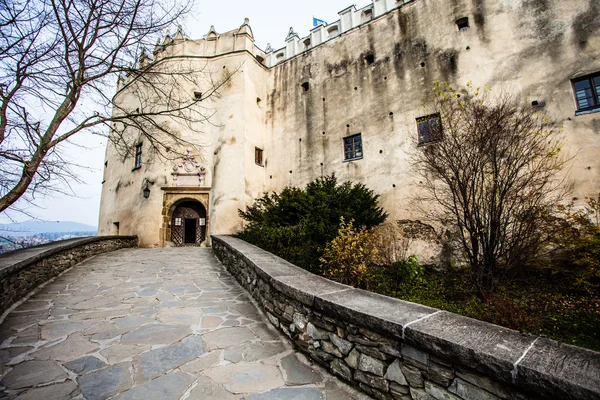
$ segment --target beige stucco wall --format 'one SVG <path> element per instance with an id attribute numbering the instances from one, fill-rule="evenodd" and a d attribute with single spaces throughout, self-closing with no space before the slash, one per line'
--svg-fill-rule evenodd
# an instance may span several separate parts
<path id="1" fill-rule="evenodd" d="M 236 36 L 234 31 L 218 36 L 218 40 L 185 41 L 169 50 L 174 55 L 197 56 L 200 63 L 214 69 L 242 67 L 231 82 L 211 104 L 216 112 L 210 123 L 197 128 L 204 145 L 201 150 L 209 179 L 211 234 L 234 233 L 243 225 L 236 212 L 266 191 L 279 191 L 287 185 L 302 186 L 318 176 L 335 173 L 340 179 L 362 182 L 381 195 L 381 203 L 393 219 L 426 219 L 417 209 L 413 198 L 420 184 L 411 172 L 410 157 L 418 149 L 415 118 L 426 115 L 424 98 L 436 81 L 446 81 L 458 86 L 470 81 L 479 86 L 490 84 L 494 92 L 509 91 L 529 101 L 545 102 L 548 114 L 563 123 L 567 154 L 573 157 L 568 175 L 574 184 L 573 197 L 597 196 L 600 188 L 600 113 L 575 116 L 576 107 L 571 82 L 572 78 L 600 71 L 600 10 L 593 0 L 417 0 L 389 12 L 376 12 L 374 21 L 361 23 L 364 13 L 342 14 L 342 33 L 315 47 L 300 51 L 300 38 L 291 38 L 284 51 L 294 55 L 267 68 L 255 59 L 254 54 L 266 58 L 266 65 L 275 64 L 273 53 L 264 53 L 257 49 L 248 35 Z M 172 185 L 169 165 L 145 163 L 142 170 L 131 172 L 134 159 L 116 160 L 109 146 L 100 220 L 100 234 L 114 233 L 113 222 L 120 221 L 120 234 L 138 234 L 145 246 L 162 245 L 159 239 L 163 198 L 160 187 Z M 343 137 L 362 133 L 364 159 L 348 162 L 343 161 Z M 150 199 L 144 199 L 141 192 L 144 177 L 156 180 Z M 264 167 L 254 164 L 254 147 L 264 148 Z M 469 16 L 470 29 L 458 31 L 455 20 Z M 375 64 L 369 65 L 364 59 L 367 54 L 375 54 Z M 114 101 L 134 102 L 121 92 Z M 300 85 L 305 82 L 311 86 L 307 93 Z"/>
<path id="2" fill-rule="evenodd" d="M 225 71 L 233 74 L 231 80 L 221 87 L 215 95 L 198 103 L 197 107 L 202 107 L 204 114 L 210 115 L 209 123 L 173 124 L 169 129 L 193 144 L 191 153 L 205 169 L 205 184 L 181 188 L 182 179 L 174 180 L 172 173 L 173 161 L 150 157 L 148 143 L 143 141 L 143 160 L 141 169 L 133 170 L 135 160 L 132 154 L 125 158 L 120 157 L 112 143 L 107 146 L 105 171 L 100 214 L 99 235 L 116 234 L 115 222 L 119 223 L 119 234 L 135 234 L 139 236 L 141 246 L 160 246 L 169 245 L 163 234 L 169 226 L 164 226 L 164 211 L 173 201 L 208 197 L 208 215 L 210 234 L 235 232 L 242 227 L 236 210 L 244 207 L 248 193 L 252 195 L 263 190 L 262 179 L 248 179 L 247 175 L 256 173 L 247 169 L 261 168 L 248 161 L 251 146 L 254 158 L 254 143 L 261 145 L 263 130 L 248 125 L 248 121 L 262 120 L 262 114 L 256 101 L 257 97 L 266 98 L 266 83 L 267 69 L 259 64 L 247 49 L 253 42 L 247 35 L 236 36 L 234 30 L 213 41 L 182 41 L 168 47 L 161 56 L 167 70 L 170 63 L 193 63 L 193 70 L 202 71 L 200 78 L 211 76 L 216 82 L 222 82 Z M 138 106 L 133 91 L 125 88 L 116 95 L 114 100 L 119 106 L 134 109 Z M 182 88 L 192 97 L 196 90 L 207 94 L 210 85 L 198 88 L 185 81 Z M 151 193 L 147 200 L 142 196 L 146 178 L 155 182 L 149 186 Z M 253 78 L 251 85 L 248 77 L 251 73 Z M 177 151 L 185 154 L 185 147 Z"/>
<path id="3" fill-rule="evenodd" d="M 582 16 L 598 10 L 588 0 L 552 1 L 514 1 L 420 0 L 381 17 L 332 41 L 274 67 L 270 76 L 272 91 L 268 102 L 273 106 L 268 124 L 268 174 L 274 177 L 268 181 L 268 190 L 279 190 L 286 185 L 302 186 L 319 175 L 335 173 L 340 179 L 363 182 L 381 195 L 382 204 L 393 219 L 423 218 L 415 214 L 412 197 L 419 184 L 418 179 L 411 176 L 410 155 L 416 151 L 417 131 L 415 118 L 428 114 L 424 99 L 436 81 L 446 81 L 458 87 L 472 80 L 475 86 L 491 85 L 494 92 L 509 91 L 530 101 L 546 102 L 548 114 L 563 123 L 568 155 L 574 157 L 569 176 L 575 183 L 574 197 L 595 196 L 600 190 L 600 113 L 575 117 L 575 104 L 570 79 L 577 75 L 600 71 L 600 29 L 589 33 L 585 47 L 576 29 Z M 362 160 L 343 162 L 343 137 L 362 133 L 364 156 Z M 465 31 L 458 31 L 455 20 L 468 15 L 471 27 Z M 368 65 L 364 58 L 368 54 L 375 54 L 375 65 Z M 300 86 L 305 80 L 311 84 L 306 93 Z"/>

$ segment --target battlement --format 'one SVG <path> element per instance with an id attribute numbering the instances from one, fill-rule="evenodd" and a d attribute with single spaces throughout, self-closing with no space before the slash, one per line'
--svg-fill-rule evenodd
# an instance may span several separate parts
<path id="1" fill-rule="evenodd" d="M 268 68 L 272 67 L 334 39 L 349 31 L 364 25 L 377 18 L 416 0 L 373 0 L 370 4 L 358 10 L 355 5 L 350 6 L 339 12 L 340 19 L 327 25 L 320 25 L 312 29 L 309 35 L 302 38 L 291 28 L 285 40 L 286 46 L 274 50 L 269 43 L 264 51 L 255 45 L 253 33 L 247 18 L 239 28 L 223 33 L 217 33 L 214 26 L 210 27 L 209 32 L 201 39 L 189 39 L 183 32 L 181 28 L 173 35 L 167 35 L 157 42 L 152 53 L 152 57 L 143 51 L 138 60 L 140 67 L 171 57 L 188 57 L 211 58 L 238 52 L 246 51 L 253 55 L 259 63 Z M 125 76 L 119 79 L 118 91 L 122 88 L 127 80 Z"/>
<path id="2" fill-rule="evenodd" d="M 296 32 L 291 28 L 285 41 L 286 45 L 280 49 L 274 50 L 268 45 L 265 51 L 267 56 L 266 61 L 266 66 L 272 67 L 338 37 L 344 33 L 361 26 L 408 3 L 414 2 L 416 0 L 372 0 L 372 3 L 358 10 L 355 5 L 346 8 L 338 13 L 340 19 L 326 26 L 320 25 L 312 29 L 309 35 L 301 39 Z"/>

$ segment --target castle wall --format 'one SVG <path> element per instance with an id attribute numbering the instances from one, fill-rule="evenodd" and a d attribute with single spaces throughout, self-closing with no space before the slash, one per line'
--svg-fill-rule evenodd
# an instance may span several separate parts
<path id="1" fill-rule="evenodd" d="M 419 181 L 411 172 L 410 157 L 418 150 L 416 118 L 432 113 L 423 107 L 435 81 L 449 82 L 456 87 L 473 80 L 475 86 L 492 85 L 492 93 L 511 92 L 527 101 L 545 102 L 548 114 L 563 123 L 567 155 L 574 158 L 569 173 L 575 185 L 573 197 L 596 196 L 600 191 L 600 114 L 574 116 L 576 108 L 570 78 L 600 71 L 600 23 L 583 24 L 598 19 L 600 10 L 593 0 L 543 1 L 421 0 L 415 1 L 286 61 L 272 67 L 269 99 L 268 144 L 267 190 L 279 191 L 286 185 L 302 186 L 320 175 L 335 173 L 340 179 L 362 182 L 381 195 L 382 204 L 392 219 L 423 219 L 414 204 L 413 194 L 418 191 Z M 344 163 L 343 137 L 362 133 L 363 159 Z M 462 31 L 457 28 L 456 20 L 467 16 L 471 27 Z M 375 56 L 372 66 L 364 58 L 371 54 Z M 300 86 L 309 83 L 308 92 Z"/>
<path id="2" fill-rule="evenodd" d="M 263 191 L 262 168 L 249 162 L 250 148 L 254 157 L 254 143 L 261 144 L 263 130 L 256 127 L 262 119 L 256 100 L 260 96 L 266 98 L 266 71 L 247 50 L 249 39 L 230 34 L 213 41 L 182 41 L 171 46 L 159 55 L 165 68 L 182 63 L 192 63 L 193 69 L 202 73 L 199 80 L 205 80 L 210 75 L 215 82 L 222 82 L 226 73 L 233 73 L 232 79 L 220 88 L 217 94 L 198 103 L 204 114 L 210 116 L 208 123 L 179 124 L 169 121 L 169 130 L 190 143 L 191 154 L 205 169 L 205 184 L 188 184 L 172 175 L 174 161 L 151 156 L 149 142 L 142 138 L 143 148 L 142 169 L 133 170 L 135 159 L 132 154 L 122 158 L 110 142 L 107 148 L 99 228 L 99 235 L 117 234 L 116 221 L 119 225 L 118 233 L 122 235 L 135 234 L 140 237 L 140 245 L 147 247 L 168 245 L 169 216 L 175 199 L 186 200 L 208 199 L 204 207 L 208 209 L 207 221 L 210 233 L 232 233 L 242 228 L 237 211 L 245 205 L 247 196 Z M 129 88 L 123 88 L 114 99 L 117 106 L 132 110 L 140 106 L 137 96 Z M 183 81 L 183 91 L 193 96 L 195 91 L 208 93 L 211 85 L 199 88 Z M 151 193 L 148 199 L 143 197 L 146 179 L 154 181 L 149 187 Z M 133 133 L 131 137 L 132 147 L 139 141 L 140 134 Z M 185 154 L 187 145 L 172 152 Z M 255 180 L 246 176 L 259 172 L 260 178 Z M 248 77 L 249 73 L 253 75 L 252 82 Z"/>
<path id="3" fill-rule="evenodd" d="M 207 123 L 172 128 L 197 145 L 192 152 L 206 169 L 206 183 L 189 190 L 208 200 L 209 234 L 235 233 L 244 225 L 237 213 L 267 191 L 279 191 L 289 185 L 301 187 L 319 176 L 335 173 L 339 179 L 364 183 L 381 196 L 381 203 L 392 219 L 427 220 L 413 199 L 421 186 L 412 171 L 410 159 L 418 149 L 416 118 L 432 113 L 424 107 L 435 81 L 446 81 L 458 88 L 471 80 L 475 86 L 491 85 L 492 93 L 511 92 L 529 102 L 538 101 L 552 117 L 563 123 L 567 155 L 573 158 L 569 171 L 574 185 L 573 198 L 597 195 L 600 191 L 600 114 L 575 115 L 576 105 L 570 79 L 600 71 L 600 7 L 592 0 L 416 0 L 408 2 L 378 0 L 360 10 L 350 7 L 342 11 L 334 27 L 315 27 L 306 39 L 290 33 L 283 49 L 262 51 L 255 46 L 247 20 L 239 29 L 218 35 L 213 29 L 202 40 L 187 40 L 179 33 L 154 49 L 154 63 L 167 65 L 193 61 L 199 73 L 207 69 L 216 76 L 235 71 L 232 81 L 219 90 L 219 94 L 201 102 L 211 116 Z M 133 171 L 133 156 L 122 159 L 109 144 L 102 199 L 99 234 L 116 234 L 115 222 L 119 222 L 119 234 L 139 234 L 141 246 L 168 246 L 166 192 L 172 205 L 179 183 L 173 180 L 171 161 L 145 159 L 141 170 Z M 364 156 L 355 161 L 344 161 L 343 137 L 361 133 Z M 122 81 L 115 102 L 135 110 L 137 99 Z M 416 251 L 431 261 L 437 250 L 424 243 Z M 155 181 L 149 199 L 143 199 L 144 178 Z M 468 16 L 470 28 L 460 31 L 455 21 Z M 264 150 L 262 166 L 255 163 L 255 147 Z M 185 90 L 191 97 L 194 91 L 207 89 L 189 86 Z"/>

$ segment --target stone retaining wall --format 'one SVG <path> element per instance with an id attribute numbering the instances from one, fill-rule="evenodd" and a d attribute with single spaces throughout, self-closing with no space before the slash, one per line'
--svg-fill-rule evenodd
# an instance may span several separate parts
<path id="1" fill-rule="evenodd" d="M 68 268 L 94 255 L 124 248 L 137 247 L 137 236 L 108 236 L 106 237 L 96 237 L 80 238 L 55 242 L 45 245 L 14 251 L 0 255 L 0 316 L 15 303 L 23 298 L 38 286 L 56 276 Z"/>
<path id="2" fill-rule="evenodd" d="M 262 306 L 272 324 L 284 333 L 304 352 L 344 380 L 376 398 L 383 399 L 449 400 L 464 399 L 600 399 L 600 353 L 559 343 L 552 340 L 525 335 L 516 331 L 432 308 L 379 295 L 333 282 L 305 271 L 267 252 L 236 238 L 225 236 L 212 236 L 212 242 L 215 253 L 225 266 Z"/>

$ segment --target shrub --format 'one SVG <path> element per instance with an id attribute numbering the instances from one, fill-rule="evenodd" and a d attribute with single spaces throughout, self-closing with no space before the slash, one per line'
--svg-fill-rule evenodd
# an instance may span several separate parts
<path id="1" fill-rule="evenodd" d="M 238 234 L 239 237 L 279 256 L 311 272 L 321 273 L 319 260 L 327 244 L 337 236 L 341 218 L 347 221 L 353 220 L 355 226 L 371 228 L 385 221 L 387 215 L 378 204 L 378 196 L 364 185 L 347 182 L 338 184 L 336 177 L 333 175 L 320 178 L 308 184 L 305 189 L 290 187 L 286 188 L 280 193 L 269 193 L 258 199 L 244 211 L 240 210 L 239 214 L 247 223 L 243 231 Z"/>
<path id="2" fill-rule="evenodd" d="M 548 215 L 552 214 L 565 189 L 557 176 L 566 162 L 560 153 L 561 143 L 558 126 L 537 109 L 506 94 L 492 97 L 489 90 L 481 91 L 469 84 L 464 90 L 459 91 L 448 85 L 437 84 L 434 89 L 432 109 L 439 117 L 432 122 L 420 124 L 420 135 L 426 138 L 436 138 L 435 142 L 421 148 L 414 155 L 414 166 L 422 179 L 423 199 L 432 204 L 431 210 L 440 221 L 457 227 L 461 246 L 472 272 L 474 283 L 484 298 L 493 291 L 503 278 L 513 278 L 520 269 L 536 259 L 545 246 L 546 228 L 544 223 Z"/>
<path id="3" fill-rule="evenodd" d="M 364 280 L 368 265 L 377 261 L 378 252 L 374 244 L 375 236 L 363 227 L 357 230 L 353 224 L 353 220 L 346 224 L 342 217 L 337 237 L 327 244 L 323 255 L 320 259 L 321 265 L 325 276 L 341 283 L 353 286 L 359 286 Z"/>
<path id="4" fill-rule="evenodd" d="M 575 210 L 572 203 L 564 207 L 560 207 L 566 215 L 557 234 L 557 250 L 553 255 L 553 260 L 550 265 L 556 275 L 564 277 L 573 288 L 591 294 L 600 292 L 600 228 L 598 217 L 600 210 L 600 195 L 599 200 L 586 198 L 586 207 Z"/>

